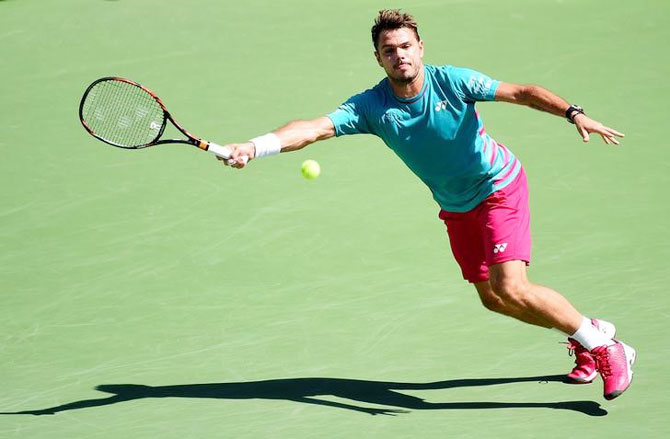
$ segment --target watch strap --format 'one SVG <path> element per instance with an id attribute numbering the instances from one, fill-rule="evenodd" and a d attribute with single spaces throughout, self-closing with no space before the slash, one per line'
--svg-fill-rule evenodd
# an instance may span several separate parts
<path id="1" fill-rule="evenodd" d="M 565 114 L 566 118 L 568 122 L 574 124 L 574 116 L 577 114 L 585 114 L 585 112 L 583 108 L 577 105 L 570 105 L 566 111 Z"/>

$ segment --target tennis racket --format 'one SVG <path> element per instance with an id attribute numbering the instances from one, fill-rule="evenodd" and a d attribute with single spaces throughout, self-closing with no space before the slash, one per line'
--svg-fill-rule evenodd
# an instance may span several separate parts
<path id="1" fill-rule="evenodd" d="M 95 81 L 86 89 L 79 106 L 79 117 L 84 128 L 94 137 L 116 147 L 131 149 L 140 149 L 160 144 L 173 143 L 189 144 L 202 150 L 211 152 L 221 158 L 229 159 L 231 152 L 229 148 L 199 138 L 191 134 L 176 122 L 160 99 L 149 89 L 131 80 L 118 77 L 104 77 Z M 186 138 L 184 139 L 161 139 L 166 127 L 168 119 Z"/>

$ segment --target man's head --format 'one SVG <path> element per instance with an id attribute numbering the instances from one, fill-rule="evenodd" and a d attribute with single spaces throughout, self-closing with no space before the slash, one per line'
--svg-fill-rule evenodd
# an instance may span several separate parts
<path id="1" fill-rule="evenodd" d="M 423 43 L 420 39 L 416 22 L 412 16 L 399 10 L 381 10 L 376 18 L 371 30 L 373 43 L 375 48 L 375 56 L 380 66 L 384 68 L 387 74 L 392 80 L 403 83 L 410 83 L 416 78 L 423 65 L 421 59 L 423 55 Z"/>

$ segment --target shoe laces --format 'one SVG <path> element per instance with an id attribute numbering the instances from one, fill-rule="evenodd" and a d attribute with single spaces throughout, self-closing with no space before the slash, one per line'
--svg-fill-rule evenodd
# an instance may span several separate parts
<path id="1" fill-rule="evenodd" d="M 569 338 L 567 342 L 560 342 L 567 345 L 566 347 L 568 350 L 569 357 L 575 355 L 576 350 L 581 346 L 574 340 L 570 339 Z"/>
<path id="2" fill-rule="evenodd" d="M 605 348 L 606 349 L 601 349 L 594 353 L 594 354 L 598 368 L 603 377 L 612 375 L 611 369 L 610 360 L 609 350 Z"/>

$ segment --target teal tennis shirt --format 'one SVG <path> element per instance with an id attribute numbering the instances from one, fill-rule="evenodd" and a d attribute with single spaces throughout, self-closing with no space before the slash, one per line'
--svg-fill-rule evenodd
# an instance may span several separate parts
<path id="1" fill-rule="evenodd" d="M 497 143 L 486 132 L 482 121 L 475 108 L 476 101 L 492 101 L 500 82 L 474 70 L 449 66 L 438 66 L 426 65 L 424 83 L 420 92 L 414 97 L 405 99 L 396 96 L 386 78 L 372 88 L 350 98 L 327 116 L 333 122 L 337 136 L 364 133 L 373 134 L 381 138 L 430 189 L 435 200 L 443 210 L 453 212 L 466 212 L 471 210 L 493 192 L 503 188 L 514 180 L 521 168 L 521 164 L 506 147 Z"/>

